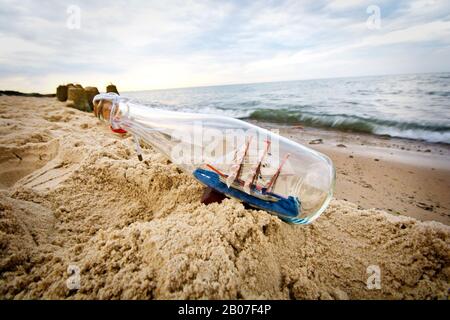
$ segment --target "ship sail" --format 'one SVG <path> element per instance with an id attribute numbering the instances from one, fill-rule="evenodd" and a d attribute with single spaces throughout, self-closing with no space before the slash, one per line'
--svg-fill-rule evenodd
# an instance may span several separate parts
<path id="1" fill-rule="evenodd" d="M 231 166 L 231 170 L 226 180 L 226 183 L 229 188 L 233 183 L 234 181 L 239 179 L 240 175 L 241 175 L 244 164 L 245 159 L 248 153 L 249 148 L 251 140 L 252 140 L 252 136 L 250 136 L 243 148 L 239 153 L 236 150 L 235 157 L 235 163 Z"/>
<path id="2" fill-rule="evenodd" d="M 263 200 L 276 202 L 283 198 L 276 194 L 274 190 L 278 180 L 286 175 L 290 175 L 287 160 L 291 154 L 286 154 L 279 164 L 271 161 L 270 145 L 270 141 L 265 141 L 266 145 L 262 153 L 256 154 L 256 159 L 250 159 L 249 151 L 252 137 L 250 137 L 240 149 L 236 149 L 233 156 L 233 163 L 229 172 L 224 172 L 215 167 L 210 164 L 205 165 L 219 175 L 219 179 L 229 188 L 236 189 Z M 284 169 L 285 164 L 287 168 Z"/>
<path id="3" fill-rule="evenodd" d="M 266 140 L 266 146 L 259 160 L 256 165 L 252 167 L 252 171 L 251 174 L 245 182 L 244 186 L 244 190 L 248 193 L 252 192 L 251 191 L 252 186 L 253 187 L 257 188 L 257 182 L 259 177 L 261 173 L 261 169 L 262 163 L 264 160 L 266 156 L 269 151 L 270 145 L 270 141 Z"/>
<path id="4" fill-rule="evenodd" d="M 272 177 L 268 184 L 266 186 L 266 192 L 272 192 L 272 191 L 274 188 L 277 180 L 283 167 L 290 155 L 291 154 L 287 154 L 282 161 L 279 166 L 276 172 Z"/>

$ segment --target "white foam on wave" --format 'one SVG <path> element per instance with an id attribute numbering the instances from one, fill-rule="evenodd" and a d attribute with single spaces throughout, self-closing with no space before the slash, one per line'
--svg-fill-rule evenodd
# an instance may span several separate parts
<path id="1" fill-rule="evenodd" d="M 442 132 L 432 131 L 417 129 L 407 129 L 403 130 L 398 128 L 392 127 L 386 127 L 380 126 L 374 128 L 373 133 L 380 135 L 387 135 L 393 137 L 406 138 L 408 139 L 421 140 L 434 143 L 443 143 L 450 144 L 450 131 Z"/>

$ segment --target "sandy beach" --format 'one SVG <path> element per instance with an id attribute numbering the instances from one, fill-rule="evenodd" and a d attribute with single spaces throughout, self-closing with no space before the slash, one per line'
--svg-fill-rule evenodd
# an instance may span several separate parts
<path id="1" fill-rule="evenodd" d="M 448 298 L 450 278 L 450 187 L 449 146 L 298 127 L 281 127 L 281 134 L 329 155 L 337 167 L 337 181 L 335 197 L 326 211 L 316 222 L 307 226 L 290 225 L 263 211 L 245 209 L 237 200 L 228 199 L 219 204 L 201 205 L 202 186 L 160 154 L 149 148 L 144 148 L 144 162 L 138 162 L 131 137 L 115 134 L 92 115 L 68 107 L 52 98 L 12 97 L 0 96 L 0 298 L 5 299 L 219 299 L 425 299 Z M 79 270 L 80 285 L 78 290 L 70 290 L 66 282 L 69 278 L 68 268 Z M 369 288 L 366 283 L 374 268 L 380 271 L 380 288 Z"/>

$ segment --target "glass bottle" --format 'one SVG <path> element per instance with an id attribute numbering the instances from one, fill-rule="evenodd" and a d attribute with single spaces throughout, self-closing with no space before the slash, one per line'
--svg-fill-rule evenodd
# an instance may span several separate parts
<path id="1" fill-rule="evenodd" d="M 112 130 L 120 133 L 129 132 L 134 136 L 138 156 L 142 159 L 139 140 L 143 140 L 168 157 L 183 170 L 192 175 L 200 182 L 206 186 L 229 197 L 233 197 L 255 208 L 265 210 L 277 215 L 285 221 L 296 224 L 308 224 L 315 220 L 326 208 L 331 200 L 335 184 L 335 170 L 330 158 L 305 146 L 281 136 L 276 133 L 237 119 L 221 115 L 177 112 L 153 108 L 134 103 L 115 94 L 98 94 L 94 99 L 94 112 L 97 116 L 110 124 Z"/>

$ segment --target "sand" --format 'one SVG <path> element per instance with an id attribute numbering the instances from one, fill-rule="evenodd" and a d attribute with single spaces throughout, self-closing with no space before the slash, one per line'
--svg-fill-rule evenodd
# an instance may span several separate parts
<path id="1" fill-rule="evenodd" d="M 213 299 L 217 298 L 266 299 L 428 299 L 448 297 L 450 273 L 450 227 L 438 222 L 425 222 L 375 209 L 362 210 L 349 201 L 333 200 L 327 210 L 314 224 L 307 226 L 290 225 L 263 211 L 247 210 L 237 201 L 228 199 L 219 204 L 205 205 L 198 203 L 203 189 L 195 180 L 150 148 L 143 149 L 145 162 L 139 162 L 134 152 L 131 137 L 115 135 L 90 114 L 66 107 L 61 103 L 49 98 L 0 97 L 0 288 L 0 297 L 8 299 L 50 298 L 63 299 Z M 79 269 L 79 288 L 70 290 L 68 267 Z M 374 269 L 380 269 L 380 286 L 370 289 L 366 284 Z"/>

